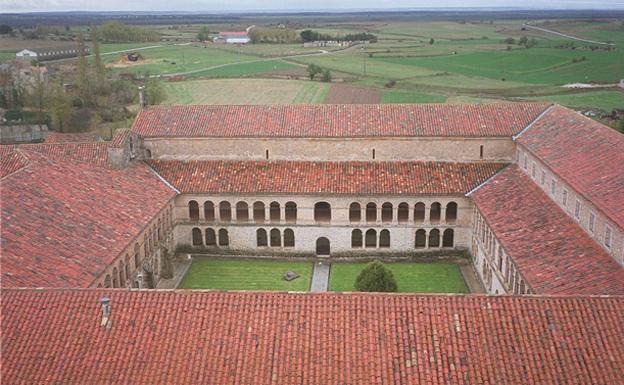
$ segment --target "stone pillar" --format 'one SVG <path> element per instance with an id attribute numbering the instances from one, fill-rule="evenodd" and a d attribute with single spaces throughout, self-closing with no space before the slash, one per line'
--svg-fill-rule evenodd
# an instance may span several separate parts
<path id="1" fill-rule="evenodd" d="M 430 224 L 430 213 L 431 207 L 426 205 L 425 208 L 425 212 L 424 223 L 426 224 Z"/>

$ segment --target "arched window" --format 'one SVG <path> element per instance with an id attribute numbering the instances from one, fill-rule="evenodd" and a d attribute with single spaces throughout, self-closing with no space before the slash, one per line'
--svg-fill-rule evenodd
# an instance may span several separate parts
<path id="1" fill-rule="evenodd" d="M 254 222 L 257 223 L 264 223 L 265 221 L 265 206 L 263 202 L 254 202 L 253 209 Z"/>
<path id="2" fill-rule="evenodd" d="M 372 223 L 376 222 L 377 218 L 377 207 L 376 203 L 372 202 L 371 202 L 366 205 L 366 220 L 368 223 Z"/>
<path id="3" fill-rule="evenodd" d="M 199 207 L 197 202 L 193 200 L 192 200 L 188 202 L 189 216 L 190 220 L 199 220 Z"/>
<path id="4" fill-rule="evenodd" d="M 383 223 L 391 223 L 393 219 L 393 206 L 391 203 L 387 202 L 382 204 L 382 208 L 381 217 Z"/>
<path id="5" fill-rule="evenodd" d="M 368 248 L 376 248 L 377 244 L 377 235 L 375 230 L 374 229 L 370 229 L 366 231 L 365 236 L 365 247 Z"/>
<path id="6" fill-rule="evenodd" d="M 440 247 L 440 231 L 437 229 L 432 229 L 429 233 L 429 246 L 430 248 L 437 247 L 435 248 Z"/>
<path id="7" fill-rule="evenodd" d="M 329 223 L 331 220 L 331 206 L 329 203 L 325 202 L 318 202 L 315 204 L 314 211 L 315 222 L 325 223 Z"/>
<path id="8" fill-rule="evenodd" d="M 456 202 L 449 202 L 446 207 L 445 222 L 450 223 L 455 222 L 457 218 L 457 210 L 458 206 Z"/>
<path id="9" fill-rule="evenodd" d="M 128 254 L 126 254 L 125 259 L 125 273 L 126 279 L 130 279 L 131 275 L 130 262 L 130 258 Z"/>
<path id="10" fill-rule="evenodd" d="M 280 221 L 281 212 L 280 205 L 279 203 L 274 201 L 270 203 L 270 221 L 273 223 L 279 223 Z"/>
<path id="11" fill-rule="evenodd" d="M 285 229 L 284 232 L 284 247 L 295 247 L 295 238 L 294 231 L 291 229 Z"/>
<path id="12" fill-rule="evenodd" d="M 257 246 L 260 247 L 264 247 L 268 246 L 267 235 L 266 230 L 262 229 L 258 229 L 256 233 L 257 233 Z"/>
<path id="13" fill-rule="evenodd" d="M 134 262 L 135 270 L 138 270 L 140 265 L 140 248 L 137 242 L 134 247 Z"/>
<path id="14" fill-rule="evenodd" d="M 219 205 L 220 221 L 223 222 L 230 222 L 232 217 L 231 210 L 231 205 L 230 203 L 226 201 L 222 201 Z"/>
<path id="15" fill-rule="evenodd" d="M 385 229 L 380 231 L 379 238 L 379 247 L 382 248 L 389 248 L 390 246 L 390 234 L 389 230 Z"/>
<path id="16" fill-rule="evenodd" d="M 287 223 L 296 223 L 297 219 L 297 206 L 295 202 L 290 201 L 285 204 L 285 219 Z"/>
<path id="17" fill-rule="evenodd" d="M 441 217 L 441 204 L 437 202 L 433 202 L 430 208 L 430 222 L 432 223 L 439 222 Z"/>
<path id="18" fill-rule="evenodd" d="M 279 230 L 275 228 L 270 231 L 270 246 L 273 247 L 281 247 L 281 234 Z"/>
<path id="19" fill-rule="evenodd" d="M 123 261 L 121 261 L 119 265 L 119 277 L 120 287 L 124 287 L 125 285 L 125 270 Z"/>
<path id="20" fill-rule="evenodd" d="M 239 222 L 244 223 L 249 221 L 249 215 L 248 204 L 245 202 L 241 201 L 236 204 L 236 218 L 237 222 Z"/>
<path id="21" fill-rule="evenodd" d="M 319 255 L 330 255 L 330 242 L 328 238 L 324 237 L 321 237 L 317 239 L 316 244 L 316 254 Z"/>
<path id="22" fill-rule="evenodd" d="M 116 266 L 115 268 L 113 268 L 112 278 L 113 288 L 118 288 L 119 286 L 118 273 L 119 275 L 118 270 Z"/>
<path id="23" fill-rule="evenodd" d="M 397 218 L 399 223 L 407 223 L 409 219 L 409 206 L 407 203 L 403 202 L 398 205 L 398 213 Z"/>
<path id="24" fill-rule="evenodd" d="M 207 246 L 215 246 L 217 245 L 216 234 L 214 229 L 210 228 L 206 228 L 205 231 L 205 242 Z"/>
<path id="25" fill-rule="evenodd" d="M 215 212 L 214 203 L 211 201 L 205 201 L 204 204 L 204 217 L 206 221 L 214 221 L 215 219 Z"/>
<path id="26" fill-rule="evenodd" d="M 443 237 L 442 246 L 445 247 L 453 247 L 454 241 L 454 230 L 452 229 L 446 229 L 443 233 Z"/>
<path id="27" fill-rule="evenodd" d="M 228 231 L 225 229 L 220 229 L 218 233 L 219 239 L 219 246 L 229 246 L 229 238 Z"/>
<path id="28" fill-rule="evenodd" d="M 363 245 L 363 238 L 362 231 L 358 229 L 354 229 L 352 232 L 351 239 L 351 247 L 354 248 L 361 248 Z"/>
<path id="29" fill-rule="evenodd" d="M 416 231 L 415 240 L 415 247 L 418 248 L 425 248 L 426 246 L 426 232 L 424 229 L 420 229 Z"/>
<path id="30" fill-rule="evenodd" d="M 425 204 L 422 202 L 417 202 L 414 208 L 414 221 L 422 223 L 425 219 Z"/>
<path id="31" fill-rule="evenodd" d="M 198 228 L 193 228 L 192 231 L 192 245 L 195 246 L 199 246 L 203 245 L 202 234 L 201 230 Z"/>
<path id="32" fill-rule="evenodd" d="M 104 287 L 106 288 L 110 288 L 111 286 L 111 279 L 110 275 L 107 275 L 104 282 Z"/>
<path id="33" fill-rule="evenodd" d="M 361 220 L 361 206 L 358 202 L 354 202 L 350 204 L 349 209 L 349 218 L 350 222 L 360 222 Z"/>

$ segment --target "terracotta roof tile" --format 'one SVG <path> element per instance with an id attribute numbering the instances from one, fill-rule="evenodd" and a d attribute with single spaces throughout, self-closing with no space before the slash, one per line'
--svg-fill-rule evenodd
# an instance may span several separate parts
<path id="1" fill-rule="evenodd" d="M 9 145 L 1 146 L 4 148 L 3 152 L 7 153 L 13 150 L 21 150 L 30 152 L 34 152 L 42 154 L 51 159 L 66 160 L 70 160 L 77 163 L 85 163 L 104 167 L 108 165 L 108 151 L 109 143 L 105 142 L 92 142 L 88 143 L 52 143 Z"/>
<path id="2" fill-rule="evenodd" d="M 470 195 L 478 209 L 501 244 L 535 292 L 541 294 L 613 294 L 624 295 L 624 269 L 615 261 L 580 228 L 578 224 L 564 212 L 526 175 L 515 165 L 508 168 Z"/>
<path id="3" fill-rule="evenodd" d="M 555 173 L 598 208 L 618 226 L 624 229 L 624 136 L 613 129 L 573 111 L 560 106 L 554 106 L 517 140 L 543 162 Z"/>
<path id="4" fill-rule="evenodd" d="M 317 162 L 291 161 L 184 161 L 150 160 L 149 164 L 164 178 L 183 193 L 203 192 L 236 193 L 330 194 L 464 194 L 480 184 L 506 165 L 499 163 L 456 163 L 434 162 Z"/>
<path id="5" fill-rule="evenodd" d="M 423 295 L 170 291 L 36 290 L 2 290 L 2 384 L 179 384 L 283 384 L 396 384 L 464 385 L 469 384 L 624 384 L 624 297 L 427 296 Z M 99 299 L 105 296 L 111 299 L 110 328 L 101 326 L 102 312 Z"/>
<path id="6" fill-rule="evenodd" d="M 129 135 L 130 131 L 131 130 L 127 128 L 123 128 L 121 129 L 117 129 L 114 134 L 110 144 L 112 148 L 113 147 L 121 147 L 124 145 L 126 140 Z"/>
<path id="7" fill-rule="evenodd" d="M 28 161 L 26 157 L 21 153 L 11 148 L 10 149 L 6 148 L 11 146 L 1 146 L 4 151 L 0 151 L 0 178 L 4 178 L 4 177 L 13 173 L 28 165 Z"/>
<path id="8" fill-rule="evenodd" d="M 20 146 L 19 152 L 28 158 L 28 166 L 3 178 L 0 184 L 2 220 L 0 251 L 2 258 L 2 286 L 85 287 L 111 263 L 175 194 L 143 163 L 134 163 L 124 170 L 115 170 L 86 163 L 80 163 L 43 153 L 25 150 Z"/>
<path id="9" fill-rule="evenodd" d="M 66 133 L 50 132 L 45 140 L 45 143 L 80 143 L 100 141 L 101 139 L 99 134 L 93 132 L 71 133 Z"/>
<path id="10" fill-rule="evenodd" d="M 532 122 L 547 108 L 547 104 L 515 103 L 496 103 L 479 105 L 425 104 L 369 105 L 294 105 L 270 106 L 183 106 L 154 107 L 140 112 L 132 127 L 133 131 L 144 137 L 354 137 L 404 136 L 483 137 L 511 136 L 518 133 Z"/>

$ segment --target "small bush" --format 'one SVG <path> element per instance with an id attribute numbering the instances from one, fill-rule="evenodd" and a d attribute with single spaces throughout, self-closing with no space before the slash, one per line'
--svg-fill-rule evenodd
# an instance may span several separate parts
<path id="1" fill-rule="evenodd" d="M 357 291 L 368 292 L 396 292 L 398 288 L 396 281 L 391 271 L 381 262 L 376 260 L 377 261 L 370 262 L 360 273 L 356 279 L 354 287 Z"/>

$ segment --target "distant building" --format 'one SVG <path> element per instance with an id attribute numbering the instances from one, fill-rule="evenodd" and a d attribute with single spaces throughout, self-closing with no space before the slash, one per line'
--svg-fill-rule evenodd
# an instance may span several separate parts
<path id="1" fill-rule="evenodd" d="M 242 31 L 240 32 L 220 32 L 219 35 L 213 38 L 213 42 L 219 44 L 247 44 L 251 41 L 246 31 Z"/>
<path id="2" fill-rule="evenodd" d="M 76 57 L 79 51 L 77 47 L 71 47 L 68 46 L 64 47 L 56 47 L 40 48 L 24 49 L 16 53 L 16 58 L 24 60 L 33 60 L 42 61 L 53 60 Z M 84 49 L 84 54 L 89 54 L 90 50 L 87 46 Z"/>

